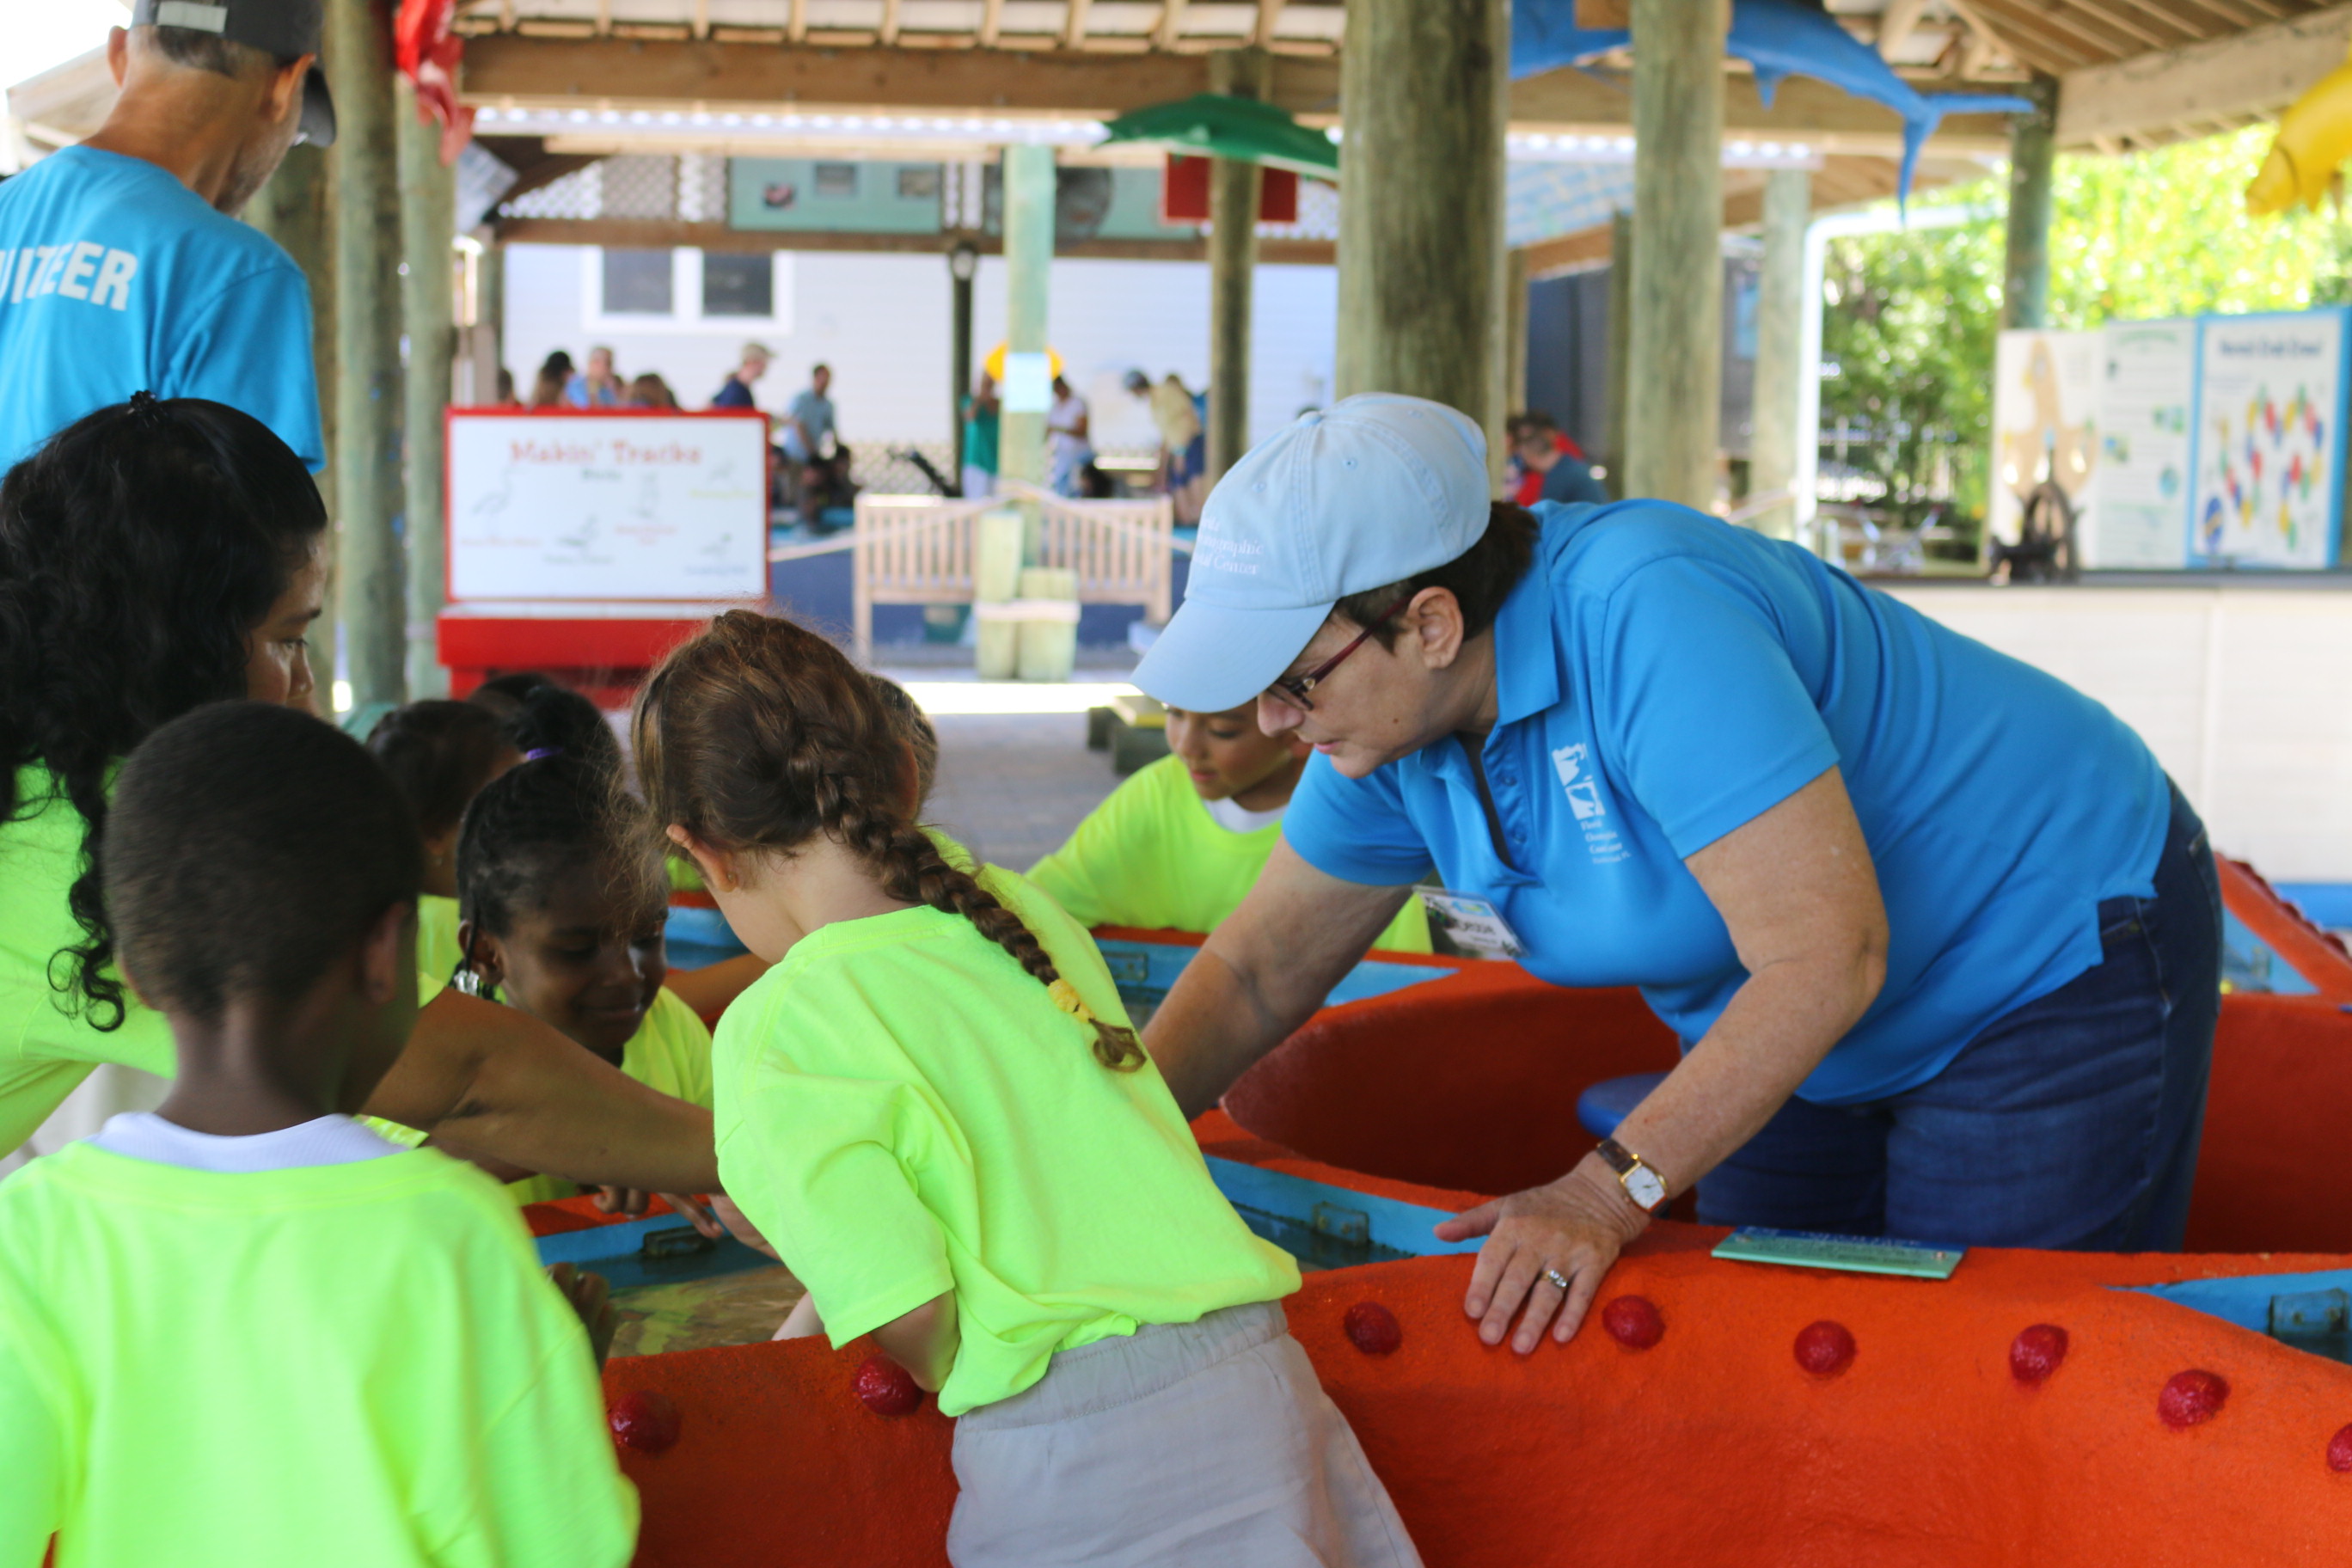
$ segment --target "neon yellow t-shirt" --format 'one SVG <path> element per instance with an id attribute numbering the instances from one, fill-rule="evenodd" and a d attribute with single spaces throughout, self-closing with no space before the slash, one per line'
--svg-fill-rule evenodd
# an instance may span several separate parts
<path id="1" fill-rule="evenodd" d="M 0 1154 L 12 1152 L 24 1142 L 98 1064 L 111 1062 L 169 1077 L 175 1072 L 174 1045 L 164 1019 L 125 992 L 123 1024 L 114 1030 L 100 1030 L 84 1015 L 66 962 L 52 963 L 58 953 L 87 940 L 68 909 L 68 892 L 80 872 L 85 818 L 60 795 L 48 771 L 35 764 L 17 773 L 18 819 L 0 823 Z"/>
<path id="2" fill-rule="evenodd" d="M 711 1061 L 712 1037 L 709 1030 L 688 1005 L 665 987 L 659 990 L 640 1027 L 625 1045 L 620 1070 L 626 1076 L 656 1090 L 708 1110 L 712 1108 Z M 517 1205 L 579 1195 L 583 1189 L 574 1183 L 541 1173 L 508 1184 L 506 1189 Z"/>
<path id="3" fill-rule="evenodd" d="M 1251 1233 L 1213 1184 L 1192 1136 L 1156 1068 L 1113 1073 L 1093 1057 L 1090 1030 L 1056 1008 L 1041 984 L 962 917 L 919 907 L 824 927 L 803 938 L 723 1015 L 714 1046 L 715 1128 L 720 1173 L 729 1192 L 809 1289 L 835 1346 L 954 1289 L 962 1344 L 940 1401 L 950 1416 L 1010 1396 L 1041 1378 L 1053 1353 L 1153 1323 L 1183 1323 L 1231 1305 L 1281 1299 L 1299 1288 L 1294 1260 Z M 1086 932 L 1023 879 L 991 867 L 982 881 L 1022 917 L 1092 1010 L 1109 1021 L 1127 1019 L 1108 970 Z"/>
<path id="4" fill-rule="evenodd" d="M 1218 824 L 1192 785 L 1181 759 L 1171 755 L 1157 760 L 1133 774 L 1082 821 L 1066 842 L 1031 868 L 1027 878 L 1054 898 L 1082 927 L 1114 925 L 1207 933 L 1239 907 L 1263 870 L 1281 831 L 1278 822 L 1242 834 Z M 1374 942 L 1377 949 L 1421 953 L 1432 951 L 1424 910 L 1418 899 L 1409 900 Z"/>
<path id="5" fill-rule="evenodd" d="M 339 1568 L 618 1568 L 630 1560 L 638 1517 L 635 1491 L 618 1472 L 588 1345 L 577 1319 L 541 1273 L 530 1239 L 491 1182 L 464 1164 L 426 1150 L 352 1163 L 234 1174 L 181 1169 L 76 1143 L 0 1183 L 0 1563 L 36 1563 L 53 1528 L 59 1568 L 286 1568 L 333 1563 Z"/>
<path id="6" fill-rule="evenodd" d="M 31 814 L 0 824 L 0 1155 L 19 1148 L 98 1064 L 117 1063 L 168 1078 L 176 1076 L 175 1047 L 165 1018 L 125 990 L 121 1026 L 101 1031 L 79 1010 L 78 992 L 54 989 L 50 979 L 67 980 L 70 971 L 54 956 L 86 939 L 68 910 L 68 891 L 79 873 L 84 817 L 59 795 L 47 770 L 31 765 L 18 772 L 18 811 Z M 420 961 L 418 1005 L 426 1005 L 446 986 L 454 962 L 436 973 Z"/>
<path id="7" fill-rule="evenodd" d="M 446 987 L 464 954 L 458 942 L 459 907 L 457 899 L 425 893 L 418 900 L 417 965 L 422 975 L 437 977 L 437 984 Z"/>

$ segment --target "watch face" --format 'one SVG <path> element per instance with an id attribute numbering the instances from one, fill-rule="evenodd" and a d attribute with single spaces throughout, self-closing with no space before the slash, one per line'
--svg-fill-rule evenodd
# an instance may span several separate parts
<path id="1" fill-rule="evenodd" d="M 1646 1210 L 1654 1209 L 1666 1196 L 1664 1184 L 1656 1173 L 1644 1165 L 1638 1165 L 1621 1179 L 1630 1197 L 1640 1206 Z"/>

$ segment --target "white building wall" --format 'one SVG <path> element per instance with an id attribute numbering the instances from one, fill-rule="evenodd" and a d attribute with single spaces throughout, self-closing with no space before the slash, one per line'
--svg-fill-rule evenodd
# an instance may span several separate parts
<path id="1" fill-rule="evenodd" d="M 743 336 L 758 335 L 779 357 L 756 393 L 761 405 L 781 412 L 817 361 L 832 364 L 843 439 L 849 442 L 942 441 L 949 437 L 951 287 L 944 259 L 935 256 L 803 251 L 793 258 L 790 332 L 619 331 L 592 327 L 580 247 L 515 244 L 507 247 L 505 361 L 526 393 L 537 364 L 557 347 L 581 361 L 593 344 L 610 343 L 624 375 L 658 371 L 689 408 L 705 406 L 735 361 Z M 1197 391 L 1207 384 L 1209 283 L 1205 263 L 1066 259 L 1053 263 L 1048 338 L 1065 357 L 1070 381 L 1088 401 L 1099 446 L 1144 448 L 1157 443 L 1143 405 L 1119 386 L 1126 371 L 1140 367 L 1155 379 L 1173 370 Z M 1275 433 L 1300 410 L 1329 401 L 1336 339 L 1336 271 L 1329 267 L 1264 266 L 1256 274 L 1251 402 L 1253 442 Z M 1004 277 L 1001 259 L 984 258 L 974 285 L 974 360 L 1003 338 Z"/>

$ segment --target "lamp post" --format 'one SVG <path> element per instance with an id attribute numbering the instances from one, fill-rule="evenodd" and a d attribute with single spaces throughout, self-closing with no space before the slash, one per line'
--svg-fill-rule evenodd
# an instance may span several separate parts
<path id="1" fill-rule="evenodd" d="M 947 254 L 952 284 L 952 334 L 950 405 L 950 428 L 952 447 L 949 458 L 949 472 L 958 477 L 956 488 L 960 493 L 963 445 L 963 399 L 970 394 L 972 379 L 971 353 L 972 285 L 981 256 L 976 246 L 967 239 L 957 239 Z"/>

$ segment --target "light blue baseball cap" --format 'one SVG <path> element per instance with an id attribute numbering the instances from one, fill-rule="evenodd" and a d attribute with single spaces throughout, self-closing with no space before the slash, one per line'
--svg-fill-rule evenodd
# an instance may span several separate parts
<path id="1" fill-rule="evenodd" d="M 1492 496 L 1484 433 L 1468 416 L 1441 403 L 1394 394 L 1371 392 L 1309 414 L 1245 455 L 1217 484 L 1205 504 L 1184 601 L 1134 672 L 1135 684 L 1170 707 L 1202 712 L 1223 711 L 1254 700 L 1300 654 L 1340 598 L 1397 582 L 1459 558 L 1484 535 Z"/>

